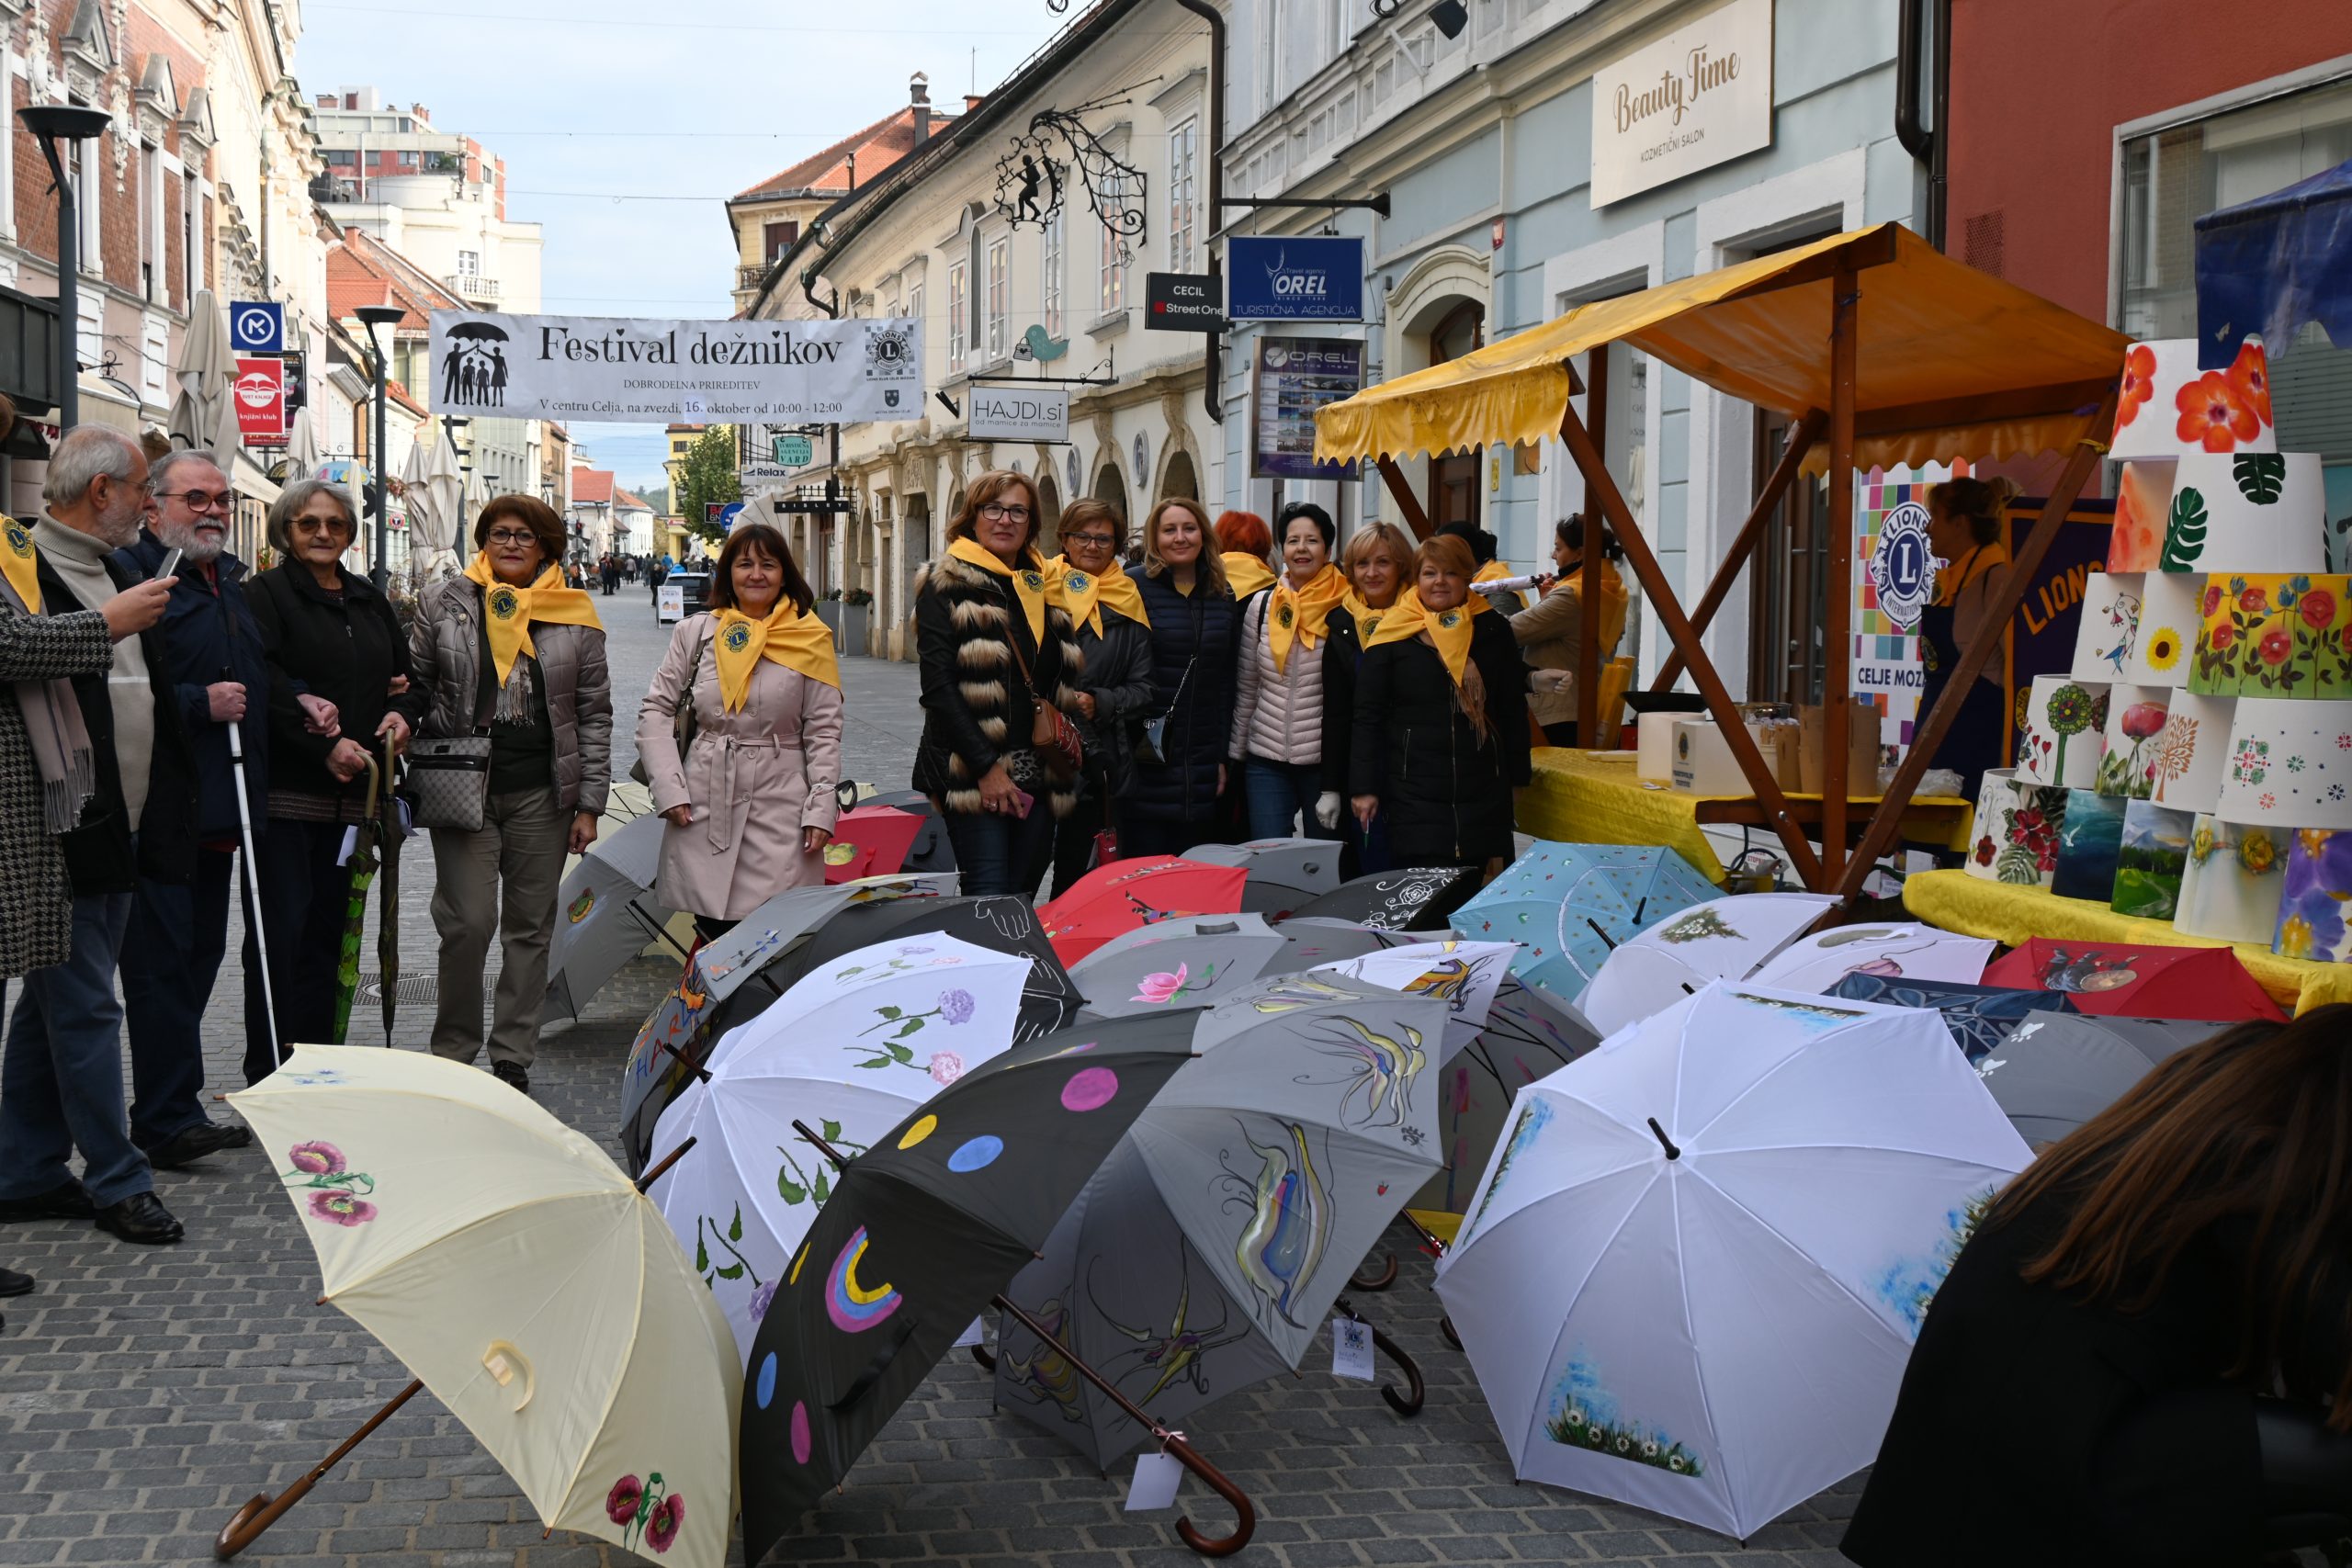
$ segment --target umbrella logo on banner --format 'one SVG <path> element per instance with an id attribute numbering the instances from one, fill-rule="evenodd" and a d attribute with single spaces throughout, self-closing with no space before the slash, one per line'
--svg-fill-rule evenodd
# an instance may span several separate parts
<path id="1" fill-rule="evenodd" d="M 503 346 L 509 339 L 505 330 L 484 321 L 465 321 L 451 328 L 447 334 L 450 346 L 441 358 L 443 404 L 503 405 L 510 374 Z"/>

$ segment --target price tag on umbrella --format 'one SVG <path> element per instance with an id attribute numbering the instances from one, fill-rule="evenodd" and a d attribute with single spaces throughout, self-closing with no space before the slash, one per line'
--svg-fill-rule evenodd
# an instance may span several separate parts
<path id="1" fill-rule="evenodd" d="M 1333 1346 L 1333 1374 L 1337 1376 L 1368 1382 L 1374 1381 L 1376 1374 L 1370 1325 L 1358 1320 L 1336 1316 L 1331 1321 Z"/>
<path id="2" fill-rule="evenodd" d="M 961 1348 L 983 1344 L 985 1337 L 985 1323 L 983 1318 L 976 1317 L 954 1343 L 953 1348 Z"/>
<path id="3" fill-rule="evenodd" d="M 1138 1455 L 1125 1506 L 1125 1511 L 1153 1511 L 1172 1506 L 1184 1472 L 1182 1463 L 1167 1452 L 1154 1452 Z"/>

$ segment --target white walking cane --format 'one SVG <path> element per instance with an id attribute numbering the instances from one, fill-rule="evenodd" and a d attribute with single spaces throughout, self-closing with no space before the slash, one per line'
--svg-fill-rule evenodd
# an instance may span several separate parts
<path id="1" fill-rule="evenodd" d="M 266 1024 L 276 1066 L 283 1066 L 286 1055 L 278 1033 L 268 966 L 266 933 L 259 907 L 254 840 L 248 802 L 240 719 L 227 725 L 243 857 L 243 874 L 248 926 L 254 937 L 265 1007 Z M 234 682 L 233 667 L 224 666 L 223 680 Z"/>

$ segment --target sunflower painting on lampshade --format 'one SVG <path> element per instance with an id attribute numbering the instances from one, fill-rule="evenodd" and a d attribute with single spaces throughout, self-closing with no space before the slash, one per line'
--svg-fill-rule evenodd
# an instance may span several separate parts
<path id="1" fill-rule="evenodd" d="M 2138 635 L 2119 680 L 2141 686 L 2178 687 L 2188 684 L 2193 650 L 2200 626 L 2204 577 L 2199 574 L 2150 571 L 2138 579 L 2142 585 Z"/>
<path id="2" fill-rule="evenodd" d="M 2352 577 L 2341 575 L 2219 573 L 2208 577 L 2200 606 L 2200 623 L 2187 686 L 2199 694 L 2311 700 L 2352 697 Z"/>
<path id="3" fill-rule="evenodd" d="M 2204 371 L 2198 366 L 2199 344 L 2193 337 L 2134 343 L 2127 352 L 2109 455 L 2118 459 L 2172 458 L 2193 453 L 2274 452 L 2276 445 L 2266 353 L 2260 337 L 2247 336 L 2228 368 Z"/>

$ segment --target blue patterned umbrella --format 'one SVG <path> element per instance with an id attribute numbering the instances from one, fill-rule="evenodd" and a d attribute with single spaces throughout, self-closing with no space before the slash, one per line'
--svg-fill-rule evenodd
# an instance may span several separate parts
<path id="1" fill-rule="evenodd" d="M 2079 1011 L 2065 993 L 1960 982 L 1909 979 L 1858 973 L 1847 975 L 1828 996 L 1881 1004 L 1938 1010 L 1970 1062 L 1974 1065 L 2007 1039 L 2019 1023 L 2041 1015 Z"/>
<path id="2" fill-rule="evenodd" d="M 1453 916 L 1453 925 L 1465 939 L 1517 942 L 1521 946 L 1511 970 L 1525 982 L 1571 1002 L 1579 997 L 1615 944 L 1685 908 L 1718 896 L 1719 890 L 1682 855 L 1662 847 L 1538 841 Z"/>

